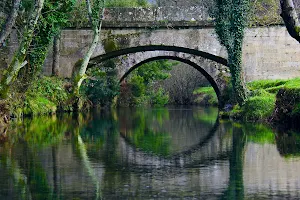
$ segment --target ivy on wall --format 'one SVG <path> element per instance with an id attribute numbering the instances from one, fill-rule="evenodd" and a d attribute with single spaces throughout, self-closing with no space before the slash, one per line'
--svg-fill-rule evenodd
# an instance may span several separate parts
<path id="1" fill-rule="evenodd" d="M 228 66 L 230 70 L 231 78 L 231 83 L 233 87 L 234 96 L 234 100 L 239 104 L 243 104 L 247 97 L 247 92 L 246 87 L 244 81 L 242 70 L 242 50 L 244 35 L 244 31 L 248 24 L 248 20 L 250 8 L 250 0 L 215 0 L 216 5 L 215 9 L 213 13 L 215 18 L 215 30 L 218 36 L 221 45 L 225 46 L 228 54 Z"/>

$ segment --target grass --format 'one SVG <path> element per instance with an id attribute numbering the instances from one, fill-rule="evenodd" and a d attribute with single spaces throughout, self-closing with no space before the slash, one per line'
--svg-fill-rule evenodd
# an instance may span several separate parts
<path id="1" fill-rule="evenodd" d="M 248 88 L 250 91 L 254 91 L 259 89 L 263 89 L 270 93 L 272 93 L 276 94 L 279 90 L 284 88 L 289 89 L 297 88 L 298 90 L 300 87 L 300 78 L 293 78 L 295 79 L 281 80 L 264 80 L 254 81 L 247 84 Z"/>
<path id="2" fill-rule="evenodd" d="M 197 104 L 208 105 L 218 105 L 218 101 L 217 96 L 213 88 L 214 87 L 201 87 L 197 89 L 192 93 L 196 96 L 196 99 L 193 101 Z"/>
<path id="3" fill-rule="evenodd" d="M 251 82 L 246 85 L 250 91 L 250 95 L 242 107 L 235 105 L 232 111 L 228 112 L 221 112 L 221 116 L 227 116 L 231 118 L 240 119 L 247 121 L 265 121 L 273 114 L 275 107 L 276 100 L 276 96 L 280 90 L 285 90 L 290 101 L 295 101 L 295 104 L 292 110 L 293 111 L 287 115 L 294 116 L 300 116 L 300 102 L 296 99 L 300 99 L 300 78 L 293 78 L 295 79 L 283 80 L 260 80 Z M 215 95 L 214 91 L 212 87 L 204 87 L 196 89 L 193 94 L 200 95 L 197 99 L 197 101 L 202 101 L 206 99 L 203 97 Z"/>

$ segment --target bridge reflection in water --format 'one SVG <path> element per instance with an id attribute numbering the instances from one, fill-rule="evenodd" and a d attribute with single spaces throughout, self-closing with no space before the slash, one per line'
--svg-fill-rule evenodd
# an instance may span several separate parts
<path id="1" fill-rule="evenodd" d="M 297 157 L 300 152 L 298 144 L 299 138 L 295 133 L 283 134 L 274 134 L 272 130 L 262 125 L 244 124 L 237 124 L 218 120 L 218 109 L 192 107 L 190 108 L 146 109 L 124 109 L 96 112 L 83 116 L 63 116 L 48 118 L 44 117 L 29 119 L 10 128 L 6 133 L 1 135 L 0 154 L 0 199 L 114 199 L 143 198 L 147 199 L 162 198 L 227 199 L 262 198 L 295 198 L 300 197 L 300 161 Z"/>

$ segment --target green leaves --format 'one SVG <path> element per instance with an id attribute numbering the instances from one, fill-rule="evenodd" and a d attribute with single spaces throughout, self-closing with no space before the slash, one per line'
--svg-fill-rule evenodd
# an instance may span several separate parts
<path id="1" fill-rule="evenodd" d="M 147 0 L 107 0 L 106 3 L 106 7 L 145 7 L 149 6 Z"/>
<path id="2" fill-rule="evenodd" d="M 119 94 L 119 82 L 117 78 L 117 73 L 116 66 L 113 60 L 108 60 L 110 61 L 105 62 L 101 68 L 92 68 L 88 70 L 87 74 L 89 75 L 90 79 L 87 79 L 86 81 L 81 88 L 81 91 L 88 97 L 90 101 L 92 101 L 94 105 L 98 105 L 105 106 L 112 104 L 114 97 Z"/>
<path id="3" fill-rule="evenodd" d="M 131 88 L 134 101 L 134 104 L 140 106 L 140 105 L 149 104 L 156 106 L 162 106 L 168 103 L 169 97 L 163 89 L 159 87 L 155 89 L 155 84 L 160 81 L 168 78 L 170 75 L 168 72 L 172 67 L 174 65 L 178 63 L 174 62 L 170 62 L 166 60 L 158 60 L 160 61 L 155 61 L 147 63 L 141 66 L 130 74 L 129 83 Z"/>
<path id="4" fill-rule="evenodd" d="M 244 81 L 241 73 L 242 69 L 242 48 L 244 35 L 244 31 L 247 25 L 248 21 L 247 22 L 250 6 L 250 0 L 215 0 L 216 8 L 213 13 L 215 20 L 215 29 L 219 40 L 221 44 L 226 47 L 228 55 L 228 66 L 230 70 L 231 76 L 231 80 L 234 92 L 235 99 L 239 104 L 243 104 L 247 97 L 247 93 Z"/>
<path id="5" fill-rule="evenodd" d="M 70 12 L 74 8 L 75 0 L 58 0 L 56 1 L 46 0 L 39 20 L 35 32 L 35 36 L 32 42 L 29 55 L 28 54 L 29 62 L 27 71 L 29 71 L 29 76 L 33 76 L 39 73 L 46 58 L 50 44 L 51 44 L 54 37 L 59 34 L 61 28 L 65 27 L 69 24 Z"/>

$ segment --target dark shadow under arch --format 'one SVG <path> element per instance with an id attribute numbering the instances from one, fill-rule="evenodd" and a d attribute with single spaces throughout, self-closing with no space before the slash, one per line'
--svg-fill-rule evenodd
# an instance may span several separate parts
<path id="1" fill-rule="evenodd" d="M 144 64 L 150 62 L 158 60 L 166 59 L 178 61 L 185 63 L 195 68 L 196 69 L 208 80 L 212 87 L 213 87 L 218 99 L 218 104 L 221 105 L 221 93 L 219 88 L 217 84 L 213 78 L 201 67 L 197 64 L 189 60 L 181 58 L 174 56 L 156 56 L 158 57 L 153 57 L 145 60 L 137 64 L 132 67 L 121 77 L 120 82 L 120 83 L 134 70 Z"/>
<path id="2" fill-rule="evenodd" d="M 182 47 L 173 46 L 157 45 L 148 45 L 144 46 L 132 47 L 128 48 L 114 51 L 103 54 L 95 57 L 90 60 L 89 67 L 91 67 L 98 64 L 99 63 L 109 59 L 115 58 L 119 56 L 140 52 L 153 51 L 170 51 L 189 54 L 202 57 L 216 62 L 222 64 L 226 66 L 228 65 L 227 60 L 227 59 L 202 51 L 199 50 Z"/>

